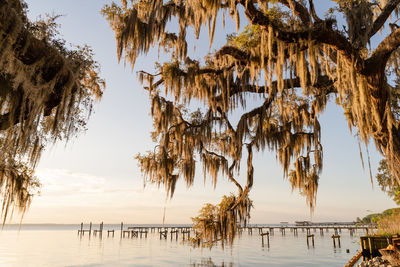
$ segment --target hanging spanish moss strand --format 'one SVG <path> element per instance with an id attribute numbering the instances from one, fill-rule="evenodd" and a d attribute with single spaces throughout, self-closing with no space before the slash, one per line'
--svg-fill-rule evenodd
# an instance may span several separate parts
<path id="1" fill-rule="evenodd" d="M 102 11 L 115 33 L 118 57 L 134 65 L 137 57 L 145 54 L 154 46 L 171 57 L 169 61 L 157 64 L 154 74 L 139 71 L 139 78 L 149 92 L 154 129 L 152 136 L 157 145 L 152 152 L 136 156 L 146 181 L 165 187 L 169 196 L 173 195 L 177 181 L 182 178 L 188 186 L 193 185 L 196 164 L 201 164 L 205 177 L 210 178 L 215 185 L 218 177 L 226 177 L 236 185 L 237 193 L 223 198 L 223 208 L 207 204 L 193 220 L 199 233 L 197 242 L 203 244 L 233 242 L 237 221 L 246 222 L 250 209 L 248 195 L 253 183 L 252 153 L 267 150 L 274 152 L 283 169 L 283 173 L 293 188 L 303 194 L 312 212 L 315 207 L 318 186 L 323 164 L 323 152 L 319 119 L 329 101 L 334 101 L 343 108 L 349 127 L 366 146 L 372 141 L 387 160 L 395 178 L 400 182 L 400 167 L 399 92 L 397 84 L 390 84 L 388 75 L 399 75 L 400 26 L 390 24 L 391 31 L 376 48 L 370 47 L 370 39 L 383 28 L 389 17 L 397 18 L 400 0 L 357 1 L 335 0 L 335 7 L 323 19 L 315 12 L 313 1 L 203 0 L 139 0 L 107 5 Z M 189 27 L 199 39 L 200 29 L 207 29 L 212 45 L 217 16 L 227 12 L 238 26 L 246 22 L 243 32 L 227 35 L 227 43 L 199 61 L 188 56 L 186 34 Z M 238 177 L 242 159 L 247 157 L 247 183 L 241 186 Z M 346 22 L 343 30 L 337 30 L 336 14 L 344 16 Z M 234 123 L 230 117 L 232 111 L 243 111 L 239 120 Z M 177 21 L 177 32 L 169 32 L 168 21 Z M 191 103 L 203 104 L 200 110 L 190 110 Z M 239 21 L 239 10 L 243 10 L 246 21 Z M 254 108 L 255 101 L 262 104 Z"/>
<path id="2" fill-rule="evenodd" d="M 15 208 L 23 214 L 30 204 L 32 196 L 41 185 L 34 175 L 34 169 L 45 146 L 61 139 L 67 140 L 85 128 L 86 122 L 91 112 L 94 101 L 101 97 L 104 87 L 104 81 L 98 76 L 99 70 L 97 64 L 92 58 L 92 52 L 90 48 L 85 46 L 70 50 L 64 46 L 65 42 L 57 36 L 57 16 L 53 17 L 42 18 L 35 22 L 30 22 L 26 17 L 26 4 L 19 0 L 3 0 L 0 5 L 0 128 L 0 189 L 2 205 L 3 224 Z"/>

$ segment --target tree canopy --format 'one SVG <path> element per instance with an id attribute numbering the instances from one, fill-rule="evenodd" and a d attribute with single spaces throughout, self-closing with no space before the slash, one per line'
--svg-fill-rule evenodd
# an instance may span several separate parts
<path id="1" fill-rule="evenodd" d="M 376 178 L 380 187 L 381 187 L 382 191 L 386 192 L 388 196 L 392 198 L 394 202 L 398 205 L 400 205 L 400 185 L 399 185 L 391 174 L 389 167 L 386 160 L 381 160 L 379 163 L 378 174 L 377 172 Z"/>
<path id="2" fill-rule="evenodd" d="M 99 76 L 99 69 L 97 64 L 92 58 L 92 51 L 88 46 L 70 48 L 58 34 L 56 21 L 57 16 L 40 18 L 33 22 L 29 21 L 26 14 L 28 8 L 23 0 L 3 0 L 0 4 L 0 190 L 2 205 L 2 217 L 5 222 L 10 209 L 15 207 L 23 212 L 29 205 L 32 195 L 38 188 L 40 184 L 34 175 L 34 169 L 42 150 L 46 145 L 62 139 L 67 140 L 79 131 L 84 129 L 94 101 L 100 98 L 104 89 L 104 82 Z"/>
<path id="3" fill-rule="evenodd" d="M 157 145 L 150 153 L 137 155 L 146 182 L 165 186 L 171 197 L 178 179 L 182 177 L 188 186 L 192 185 L 197 164 L 201 164 L 205 174 L 215 182 L 220 174 L 225 176 L 237 186 L 238 192 L 226 210 L 237 214 L 224 221 L 224 225 L 233 224 L 248 217 L 248 193 L 253 184 L 253 152 L 267 150 L 275 153 L 291 186 L 305 196 L 310 207 L 314 208 L 319 178 L 324 163 L 319 118 L 330 100 L 343 108 L 351 131 L 355 131 L 359 139 L 366 144 L 372 140 L 378 150 L 386 159 L 396 180 L 400 183 L 400 141 L 398 93 L 396 78 L 400 74 L 399 63 L 400 28 L 397 24 L 400 0 L 342 0 L 328 1 L 334 6 L 325 15 L 317 13 L 312 0 L 169 0 L 122 0 L 120 4 L 113 3 L 104 7 L 103 12 L 115 33 L 118 56 L 134 66 L 137 57 L 147 54 L 153 46 L 169 56 L 169 61 L 157 63 L 154 73 L 139 71 L 139 77 L 150 97 L 154 130 L 152 136 Z M 197 39 L 202 29 L 208 29 L 210 45 L 213 41 L 218 15 L 224 23 L 228 14 L 239 27 L 245 17 L 246 28 L 241 33 L 229 35 L 225 44 L 199 61 L 188 53 L 188 32 L 193 31 Z M 241 185 L 237 178 L 242 160 L 246 160 L 247 172 L 246 184 Z M 378 45 L 371 45 L 371 40 L 379 32 L 384 33 Z M 231 115 L 233 111 L 242 112 L 239 120 L 234 123 Z M 232 232 L 219 231 L 223 239 L 232 236 Z M 192 103 L 201 103 L 200 109 L 193 109 Z M 261 102 L 260 106 L 254 107 L 255 102 Z M 337 18 L 345 18 L 339 23 Z"/>
<path id="4" fill-rule="evenodd" d="M 400 212 L 400 208 L 394 208 L 390 209 L 387 209 L 380 213 L 377 213 L 369 214 L 362 219 L 357 220 L 358 223 L 367 224 L 376 223 L 374 224 L 378 223 L 381 218 L 389 217 L 392 216 L 392 215 Z"/>

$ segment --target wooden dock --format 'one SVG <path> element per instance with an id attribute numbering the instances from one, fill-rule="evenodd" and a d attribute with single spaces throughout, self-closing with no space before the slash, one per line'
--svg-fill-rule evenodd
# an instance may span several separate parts
<path id="1" fill-rule="evenodd" d="M 336 224 L 332 224 L 297 225 L 286 225 L 254 225 L 240 226 L 238 229 L 239 233 L 243 233 L 245 230 L 251 236 L 255 230 L 261 238 L 261 244 L 263 248 L 265 246 L 264 239 L 268 248 L 270 247 L 270 236 L 274 234 L 275 230 L 279 230 L 282 236 L 284 236 L 290 232 L 297 237 L 299 231 L 303 232 L 306 237 L 306 243 L 308 248 L 311 248 L 315 247 L 315 233 L 319 233 L 322 237 L 325 233 L 332 232 L 331 239 L 332 237 L 333 248 L 341 247 L 339 232 L 341 235 L 343 231 L 347 231 L 351 237 L 356 232 L 366 233 L 367 234 L 373 232 L 377 227 L 374 225 L 362 225 L 348 224 L 344 225 Z M 149 226 L 125 225 L 121 221 L 119 232 L 120 230 L 120 238 L 147 238 L 149 233 L 158 233 L 160 240 L 166 240 L 170 233 L 170 239 L 178 240 L 179 237 L 184 241 L 190 239 L 191 233 L 194 234 L 194 229 L 190 226 Z M 116 230 L 114 229 L 108 229 L 104 230 L 104 226 L 103 222 L 99 224 L 99 229 L 92 230 L 93 226 L 90 221 L 88 229 L 85 229 L 84 225 L 82 222 L 77 234 L 84 237 L 85 233 L 95 236 L 99 234 L 101 238 L 103 232 L 107 231 L 107 237 L 114 237 Z M 364 258 L 369 256 L 365 249 L 362 254 Z M 362 245 L 366 246 L 364 241 Z M 370 254 L 373 254 L 372 249 Z"/>
<path id="2" fill-rule="evenodd" d="M 281 234 L 284 235 L 289 231 L 295 235 L 297 235 L 299 230 L 305 232 L 309 235 L 311 235 L 311 232 L 319 232 L 321 236 L 326 232 L 332 231 L 334 235 L 338 235 L 344 230 L 348 231 L 351 236 L 356 232 L 361 231 L 368 233 L 372 232 L 378 228 L 374 225 L 323 225 L 301 226 L 288 225 L 280 226 L 279 225 L 275 226 L 265 225 L 266 226 L 252 225 L 248 225 L 246 226 L 242 226 L 238 228 L 240 232 L 247 231 L 250 235 L 254 231 L 258 231 L 258 233 L 268 231 L 270 235 L 274 234 L 275 229 L 278 229 Z M 192 226 L 128 226 L 127 229 L 123 229 L 125 224 L 121 223 L 121 227 L 120 231 L 136 231 L 144 236 L 149 233 L 158 232 L 158 233 L 166 231 L 169 233 L 172 231 L 173 233 L 186 234 L 193 231 Z M 100 228 L 97 230 L 93 230 L 92 223 L 89 223 L 89 228 L 84 230 L 84 224 L 81 222 L 81 226 L 78 230 L 78 234 L 90 233 L 99 233 L 105 230 L 103 228 L 104 223 L 100 223 Z M 108 233 L 113 233 L 117 230 L 113 229 L 107 229 Z"/>

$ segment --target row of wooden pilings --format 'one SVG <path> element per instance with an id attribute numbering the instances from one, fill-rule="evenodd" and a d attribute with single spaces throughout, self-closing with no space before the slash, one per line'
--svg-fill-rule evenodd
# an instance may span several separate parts
<path id="1" fill-rule="evenodd" d="M 138 226 L 132 227 L 127 227 L 127 229 L 124 229 L 124 225 L 121 221 L 120 230 L 120 237 L 123 238 L 143 237 L 146 238 L 149 232 L 154 232 L 158 231 L 160 239 L 167 239 L 169 231 L 171 239 L 172 240 L 174 236 L 177 241 L 178 235 L 181 234 L 183 240 L 190 238 L 191 227 L 142 227 Z M 112 229 L 104 230 L 104 225 L 102 221 L 99 225 L 99 229 L 92 229 L 93 225 L 91 221 L 89 224 L 89 228 L 84 230 L 84 223 L 82 222 L 79 230 L 77 235 L 84 236 L 86 232 L 90 237 L 93 234 L 95 237 L 98 233 L 100 237 L 102 237 L 103 231 L 107 233 L 107 237 L 114 236 L 116 230 Z"/>
<path id="2" fill-rule="evenodd" d="M 270 245 L 270 232 L 263 233 L 261 229 L 260 235 L 262 240 L 262 247 L 266 246 L 265 245 L 264 237 L 266 236 L 267 240 L 267 246 L 269 249 Z M 309 248 L 311 242 L 312 247 L 316 247 L 315 246 L 314 234 L 311 234 L 307 233 L 306 238 L 307 247 Z M 338 242 L 337 244 L 339 248 L 341 247 L 340 236 L 341 235 L 333 235 L 331 236 L 333 243 L 333 247 L 336 248 L 336 241 Z"/>
<path id="3" fill-rule="evenodd" d="M 307 247 L 315 246 L 314 234 L 310 234 L 313 229 L 315 233 L 318 229 L 321 236 L 330 229 L 334 230 L 334 234 L 331 236 L 334 248 L 341 247 L 339 232 L 340 234 L 344 228 L 348 230 L 351 236 L 359 229 L 365 230 L 368 235 L 369 228 L 365 227 L 361 228 L 353 227 L 292 227 L 239 227 L 239 233 L 242 233 L 246 229 L 251 236 L 254 229 L 258 229 L 259 233 L 262 238 L 262 246 L 265 246 L 264 238 L 267 237 L 267 246 L 270 247 L 270 235 L 274 235 L 275 228 L 279 229 L 283 237 L 288 229 L 292 232 L 294 236 L 298 236 L 298 229 L 300 229 L 304 232 L 306 232 L 306 239 Z M 148 233 L 158 231 L 160 239 L 168 239 L 168 232 L 170 235 L 170 240 L 174 239 L 178 240 L 178 235 L 181 234 L 183 240 L 189 239 L 192 228 L 190 227 L 143 227 L 137 226 L 124 228 L 123 222 L 121 222 L 120 229 L 120 238 L 126 238 L 141 237 L 147 238 Z M 93 225 L 90 221 L 89 229 L 83 229 L 84 225 L 82 222 L 80 228 L 78 231 L 78 235 L 84 236 L 87 232 L 89 236 L 93 233 L 95 237 L 98 233 L 101 238 L 104 231 L 107 232 L 107 237 L 111 236 L 114 237 L 115 233 L 115 229 L 110 229 L 104 230 L 103 225 L 104 226 L 103 222 L 101 222 L 98 229 L 92 229 Z M 268 229 L 269 231 L 263 233 L 263 229 Z"/>
<path id="4" fill-rule="evenodd" d="M 89 229 L 83 229 L 84 225 L 82 221 L 80 229 L 78 231 L 78 235 L 84 236 L 85 232 L 89 234 L 89 237 L 93 232 L 93 234 L 95 237 L 98 233 L 101 238 L 103 233 L 104 227 L 104 223 L 102 222 L 100 223 L 99 228 L 100 229 L 92 229 L 92 222 L 89 223 Z M 113 230 L 107 230 L 107 236 L 109 237 L 111 233 L 114 238 L 114 236 L 115 230 L 111 229 Z"/>
<path id="5" fill-rule="evenodd" d="M 280 232 L 281 232 L 282 236 L 286 236 L 286 229 L 290 229 L 294 236 L 298 236 L 298 229 L 302 229 L 303 232 L 306 232 L 306 239 L 307 247 L 315 247 L 315 243 L 314 234 L 310 234 L 312 229 L 313 229 L 315 233 L 318 229 L 321 236 L 324 236 L 324 230 L 329 233 L 329 228 L 317 227 L 309 228 L 311 227 L 299 227 L 301 228 L 293 227 L 278 227 Z M 263 232 L 264 227 L 260 227 L 258 228 L 262 241 L 262 248 L 265 244 L 264 238 L 266 237 L 266 241 L 268 249 L 270 246 L 270 235 L 274 235 L 274 227 L 270 227 L 266 228 L 270 231 Z M 341 242 L 339 233 L 341 233 L 342 228 L 337 228 L 333 227 L 334 233 L 331 237 L 334 248 L 341 247 Z M 369 228 L 358 228 L 346 227 L 349 231 L 350 235 L 353 236 L 355 232 L 359 229 L 365 230 L 368 235 L 369 231 Z M 252 228 L 248 228 L 249 234 L 252 234 Z"/>
<path id="6" fill-rule="evenodd" d="M 299 227 L 294 226 L 278 227 L 266 227 L 248 226 L 246 227 L 239 227 L 239 233 L 240 233 L 247 229 L 249 234 L 253 234 L 252 233 L 254 229 L 258 229 L 260 234 L 264 229 L 268 229 L 270 234 L 274 236 L 274 230 L 278 228 L 283 236 L 286 235 L 286 230 L 290 230 L 294 236 L 298 235 L 298 229 L 301 229 L 303 233 L 306 231 L 309 236 L 312 229 L 315 233 L 318 229 L 322 237 L 325 229 L 325 233 L 329 232 L 329 229 L 333 230 L 335 235 L 339 235 L 342 231 L 342 229 L 348 229 L 351 236 L 358 230 L 365 230 L 368 235 L 370 228 L 366 227 L 345 226 L 339 227 L 322 227 L 324 226 L 310 227 L 303 226 Z M 185 231 L 185 235 L 189 231 L 190 233 L 191 227 L 187 226 L 186 227 L 182 226 L 175 227 L 171 226 L 167 227 L 155 226 L 142 226 L 128 227 L 126 231 L 123 228 L 124 224 L 121 221 L 121 234 L 123 237 L 123 232 L 128 233 L 128 231 L 136 231 L 140 234 L 141 231 L 143 235 L 147 232 L 153 232 L 157 231 L 159 232 L 163 232 L 162 235 L 166 233 L 164 232 L 168 229 L 174 234 Z M 84 235 L 84 233 L 94 234 L 103 232 L 103 223 L 104 222 L 100 223 L 99 229 L 92 230 L 92 224 L 90 221 L 89 229 L 83 229 L 84 224 L 81 222 L 81 227 L 78 231 L 78 234 Z M 108 235 L 116 233 L 114 229 L 110 230 L 107 230 Z M 179 232 L 175 232 L 176 229 Z"/>
<path id="7" fill-rule="evenodd" d="M 288 229 L 292 232 L 294 236 L 298 236 L 298 229 L 302 229 L 302 232 L 307 232 L 307 235 L 311 235 L 312 228 L 314 232 L 318 232 L 316 231 L 319 230 L 321 236 L 324 236 L 324 229 L 326 233 L 330 231 L 328 230 L 331 229 L 334 231 L 334 235 L 338 235 L 342 232 L 342 228 L 336 228 L 312 227 L 314 228 L 306 227 L 258 227 L 259 233 L 261 233 L 263 229 L 269 229 L 270 234 L 274 236 L 274 230 L 275 228 L 279 228 L 280 233 L 281 232 L 282 236 L 286 236 L 286 230 Z M 358 230 L 365 230 L 367 234 L 369 233 L 370 229 L 368 228 L 358 228 L 346 227 L 345 229 L 349 230 L 350 237 L 351 236 L 353 236 L 357 229 Z M 249 234 L 252 234 L 252 228 L 248 228 Z"/>

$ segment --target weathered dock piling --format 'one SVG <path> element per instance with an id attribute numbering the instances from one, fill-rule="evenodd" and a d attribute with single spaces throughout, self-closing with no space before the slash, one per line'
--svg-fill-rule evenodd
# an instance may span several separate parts
<path id="1" fill-rule="evenodd" d="M 83 221 L 81 224 L 80 230 L 78 230 L 78 235 L 83 233 Z"/>
<path id="2" fill-rule="evenodd" d="M 335 240 L 337 239 L 338 241 L 338 245 L 339 249 L 341 246 L 340 239 L 340 235 L 332 235 L 333 244 L 334 248 L 336 248 L 336 244 Z"/>
<path id="3" fill-rule="evenodd" d="M 349 228 L 350 237 L 351 236 L 353 236 L 354 232 L 354 228 Z"/>
<path id="4" fill-rule="evenodd" d="M 274 235 L 274 228 L 272 227 L 270 227 L 269 230 L 270 235 Z"/>
<path id="5" fill-rule="evenodd" d="M 175 238 L 177 241 L 178 237 L 179 230 L 175 229 L 173 230 L 171 230 L 170 235 L 171 233 L 170 237 L 171 235 L 171 241 L 173 237 L 173 234 L 175 234 Z"/>
<path id="6" fill-rule="evenodd" d="M 114 237 L 114 233 L 115 233 L 114 229 L 110 230 L 107 230 L 107 237 L 109 237 L 110 233 L 112 233 L 112 237 Z"/>
<path id="7" fill-rule="evenodd" d="M 267 236 L 267 246 L 269 249 L 270 245 L 270 241 L 269 237 L 270 233 L 268 232 L 264 233 L 260 232 L 262 233 L 260 234 L 262 238 L 262 247 L 264 247 L 264 236 Z"/>
<path id="8" fill-rule="evenodd" d="M 281 227 L 280 229 L 282 236 L 285 236 L 285 232 L 286 228 L 285 227 Z"/>
<path id="9" fill-rule="evenodd" d="M 169 230 L 161 230 L 159 231 L 160 237 L 160 241 L 162 238 L 163 237 L 165 238 L 163 239 L 167 239 L 168 231 Z"/>
<path id="10" fill-rule="evenodd" d="M 103 222 L 101 222 L 99 226 L 99 229 L 93 230 L 93 235 L 96 236 L 98 232 L 100 236 L 102 236 L 103 228 Z"/>
<path id="11" fill-rule="evenodd" d="M 185 235 L 187 235 L 188 240 L 190 237 L 190 230 L 183 230 L 182 233 L 182 237 L 184 241 L 185 239 Z"/>
<path id="12" fill-rule="evenodd" d="M 129 229 L 131 233 L 129 234 L 131 234 L 131 238 L 136 237 L 140 236 L 139 235 L 139 231 L 132 229 L 127 228 Z"/>
<path id="13" fill-rule="evenodd" d="M 81 228 L 82 229 L 78 230 L 78 235 L 81 234 L 83 236 L 85 232 L 88 232 L 90 237 L 92 230 L 92 222 L 90 222 L 89 226 L 89 230 L 84 230 L 83 227 L 83 221 L 81 224 Z"/>
<path id="14" fill-rule="evenodd" d="M 143 229 L 139 231 L 140 237 L 141 239 L 142 237 L 142 233 L 146 239 L 147 238 L 148 230 L 147 229 Z"/>
<path id="15" fill-rule="evenodd" d="M 311 237 L 312 245 L 313 249 L 314 247 L 314 234 L 307 234 L 307 247 L 309 247 L 309 240 Z"/>
<path id="16" fill-rule="evenodd" d="M 129 235 L 128 236 L 128 239 L 131 235 L 131 231 L 129 230 L 122 230 L 121 233 L 123 238 L 125 238 L 125 234 Z"/>

